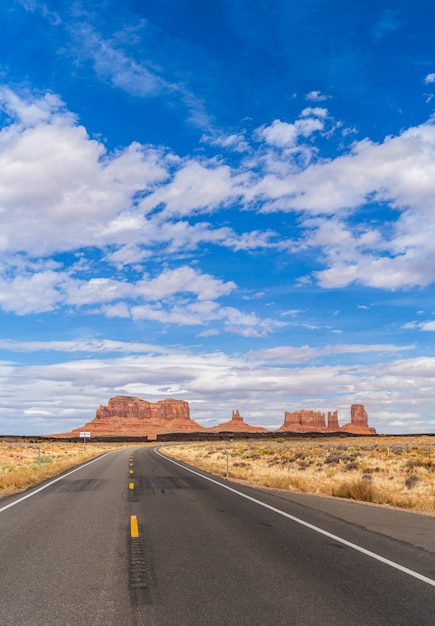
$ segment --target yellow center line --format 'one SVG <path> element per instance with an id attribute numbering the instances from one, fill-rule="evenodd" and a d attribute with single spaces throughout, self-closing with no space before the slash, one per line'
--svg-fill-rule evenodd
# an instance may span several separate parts
<path id="1" fill-rule="evenodd" d="M 130 490 L 134 490 L 134 482 L 130 482 L 129 484 L 129 488 Z"/>
<path id="2" fill-rule="evenodd" d="M 139 536 L 139 531 L 137 517 L 136 515 L 132 515 L 131 518 L 131 522 L 130 526 L 131 530 L 131 538 L 138 538 Z"/>

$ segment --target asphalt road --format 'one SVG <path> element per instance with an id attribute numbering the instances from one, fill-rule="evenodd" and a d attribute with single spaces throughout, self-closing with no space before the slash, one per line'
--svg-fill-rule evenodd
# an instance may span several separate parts
<path id="1" fill-rule="evenodd" d="M 254 489 L 208 476 L 211 481 L 162 457 L 152 448 L 125 449 L 109 454 L 37 490 L 0 501 L 0 626 L 71 626 L 114 625 L 174 626 L 387 625 L 432 625 L 435 621 L 435 518 L 340 500 Z M 131 537 L 135 529 L 131 516 L 136 516 L 139 537 Z"/>

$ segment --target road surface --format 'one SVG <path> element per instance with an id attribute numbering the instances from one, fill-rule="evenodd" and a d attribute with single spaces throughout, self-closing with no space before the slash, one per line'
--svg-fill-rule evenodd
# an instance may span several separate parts
<path id="1" fill-rule="evenodd" d="M 26 493 L 0 500 L 0 625 L 5 626 L 127 626 L 131 625 L 170 626 L 391 625 L 422 626 L 435 623 L 435 517 L 327 498 L 255 489 L 192 471 L 161 457 L 156 449 L 136 447 L 113 452 Z"/>

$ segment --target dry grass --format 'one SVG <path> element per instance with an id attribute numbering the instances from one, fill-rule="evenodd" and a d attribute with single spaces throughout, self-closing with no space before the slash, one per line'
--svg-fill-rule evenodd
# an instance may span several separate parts
<path id="1" fill-rule="evenodd" d="M 164 448 L 166 454 L 216 474 L 224 476 L 226 472 L 226 450 L 229 450 L 229 477 L 256 485 L 315 494 L 341 497 L 410 509 L 435 514 L 435 440 L 430 437 L 401 437 L 316 439 L 244 441 L 183 444 Z"/>
<path id="2" fill-rule="evenodd" d="M 19 492 L 46 479 L 57 475 L 85 461 L 111 449 L 118 447 L 110 444 L 77 443 L 61 442 L 45 442 L 37 443 L 0 441 L 0 496 L 8 495 Z"/>

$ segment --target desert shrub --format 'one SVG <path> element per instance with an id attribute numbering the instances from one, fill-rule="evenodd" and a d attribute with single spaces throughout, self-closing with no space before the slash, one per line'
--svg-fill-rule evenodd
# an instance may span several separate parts
<path id="1" fill-rule="evenodd" d="M 355 454 L 352 454 L 348 455 L 343 455 L 340 459 L 344 462 L 352 462 L 360 455 Z"/>
<path id="2" fill-rule="evenodd" d="M 427 468 L 425 469 L 430 469 L 434 466 L 433 462 L 429 459 L 425 459 L 421 457 L 416 457 L 418 458 L 414 458 L 408 459 L 408 460 L 405 464 L 405 468 L 412 469 L 418 467 Z"/>
<path id="3" fill-rule="evenodd" d="M 247 467 L 251 467 L 251 464 L 247 462 L 243 461 L 238 461 L 240 462 L 233 462 L 233 466 L 236 467 L 242 467 L 240 468 Z"/>
<path id="4" fill-rule="evenodd" d="M 400 455 L 406 452 L 406 447 L 402 445 L 398 444 L 391 446 L 391 452 L 397 455 Z"/>
<path id="5" fill-rule="evenodd" d="M 351 499 L 355 500 L 372 502 L 375 501 L 376 492 L 373 485 L 361 479 L 362 480 L 355 480 L 351 482 L 344 482 L 333 488 L 332 493 L 333 496 Z"/>
<path id="6" fill-rule="evenodd" d="M 301 461 L 299 465 L 299 469 L 304 469 L 308 468 L 311 464 L 311 462 L 309 461 Z"/>
<path id="7" fill-rule="evenodd" d="M 281 443 L 285 443 L 285 439 L 281 437 L 275 439 L 276 443 L 283 444 Z"/>
<path id="8" fill-rule="evenodd" d="M 373 478 L 371 474 L 368 474 L 366 473 L 362 475 L 361 480 L 368 484 L 371 484 L 373 480 Z"/>
<path id="9" fill-rule="evenodd" d="M 329 456 L 324 459 L 324 463 L 327 464 L 337 464 L 339 463 L 341 458 L 339 455 L 335 454 L 330 454 Z"/>
<path id="10" fill-rule="evenodd" d="M 45 463 L 45 464 L 54 462 L 53 461 L 53 456 L 47 455 L 41 455 L 40 459 L 41 463 Z"/>
<path id="11" fill-rule="evenodd" d="M 291 459 L 293 461 L 306 458 L 305 457 L 305 454 L 303 452 L 299 451 L 300 452 L 295 453 Z"/>
<path id="12" fill-rule="evenodd" d="M 409 489 L 413 488 L 419 481 L 420 480 L 418 476 L 414 474 L 410 474 L 405 481 L 405 486 Z"/>
<path id="13" fill-rule="evenodd" d="M 344 468 L 345 471 L 351 471 L 356 470 L 358 469 L 358 465 L 354 462 L 350 462 L 349 464 L 348 462 Z"/>
<path id="14" fill-rule="evenodd" d="M 269 466 L 273 466 L 281 463 L 280 459 L 279 459 L 275 457 L 267 461 L 267 465 Z"/>

